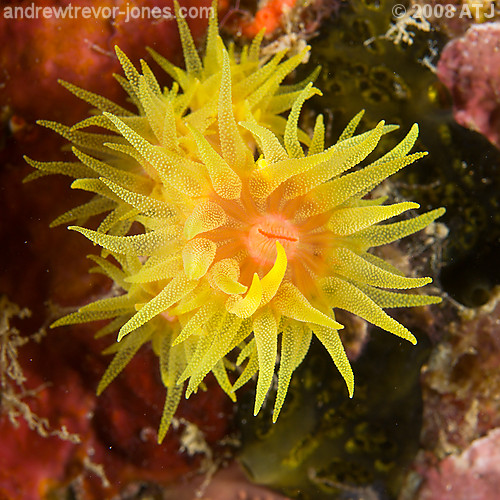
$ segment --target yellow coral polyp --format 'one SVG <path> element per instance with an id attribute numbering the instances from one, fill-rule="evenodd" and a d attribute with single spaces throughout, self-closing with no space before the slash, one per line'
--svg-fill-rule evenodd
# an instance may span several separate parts
<path id="1" fill-rule="evenodd" d="M 273 419 L 278 419 L 292 374 L 306 356 L 313 333 L 325 347 L 346 382 L 349 396 L 354 394 L 354 377 L 338 332 L 344 327 L 335 320 L 334 308 L 346 309 L 387 331 L 415 343 L 415 336 L 383 311 L 385 307 L 416 306 L 440 302 L 439 297 L 400 293 L 384 289 L 417 289 L 432 279 L 408 277 L 367 251 L 419 231 L 443 213 L 444 208 L 394 223 L 383 222 L 419 205 L 409 202 L 383 206 L 384 199 L 365 199 L 374 186 L 426 153 L 409 154 L 419 134 L 416 124 L 394 149 L 365 167 L 346 173 L 372 153 L 382 136 L 396 128 L 381 122 L 373 130 L 354 136 L 362 112 L 353 119 L 335 145 L 325 150 L 323 118 L 320 114 L 310 137 L 297 126 L 303 102 L 318 92 L 310 80 L 290 87 L 280 83 L 303 59 L 305 52 L 283 61 L 283 51 L 267 61 L 259 59 L 260 35 L 239 54 L 228 53 L 217 31 L 216 16 L 211 18 L 204 60 L 199 58 L 185 21 L 178 17 L 187 70 L 177 68 L 154 52 L 154 59 L 175 79 L 171 89 L 162 90 L 144 61 L 141 75 L 121 51 L 116 51 L 127 78 L 117 77 L 138 110 L 133 114 L 104 98 L 65 83 L 70 90 L 100 111 L 72 128 L 50 122 L 41 122 L 72 141 L 78 161 L 73 163 L 27 161 L 38 170 L 30 178 L 58 172 L 76 178 L 72 187 L 95 193 L 89 202 L 57 218 L 56 224 L 78 221 L 73 228 L 101 247 L 112 259 L 92 256 L 96 269 L 112 278 L 124 293 L 91 303 L 53 323 L 57 326 L 104 319 L 112 320 L 96 335 L 119 334 L 107 352 L 116 354 L 97 388 L 100 394 L 142 346 L 149 341 L 159 358 L 160 372 L 167 394 L 158 440 L 163 440 L 185 387 L 186 398 L 202 386 L 204 378 L 211 371 L 225 392 L 234 400 L 236 391 L 258 373 L 254 413 L 260 410 L 272 384 L 279 352 L 278 384 Z M 89 217 L 106 213 L 96 231 L 82 226 Z M 111 133 L 89 133 L 81 130 L 97 124 Z M 235 381 L 227 372 L 236 367 L 243 367 Z M 144 231 L 130 235 L 132 223 L 139 223 Z M 287 120 L 280 114 L 291 108 Z"/>

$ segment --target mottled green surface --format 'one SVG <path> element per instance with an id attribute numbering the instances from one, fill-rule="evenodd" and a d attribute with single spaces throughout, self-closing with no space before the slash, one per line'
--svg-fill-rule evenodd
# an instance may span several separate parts
<path id="1" fill-rule="evenodd" d="M 281 416 L 275 425 L 271 423 L 272 404 L 254 418 L 251 414 L 253 406 L 251 395 L 241 402 L 238 419 L 242 424 L 242 449 L 240 459 L 256 482 L 279 488 L 293 498 L 307 499 L 348 498 L 396 498 L 402 478 L 418 447 L 422 408 L 419 380 L 420 367 L 428 353 L 428 346 L 423 335 L 418 335 L 419 343 L 415 346 L 377 330 L 360 359 L 353 364 L 356 385 L 353 399 L 349 399 L 342 379 L 321 345 L 313 344 L 307 360 L 295 373 Z"/>
<path id="2" fill-rule="evenodd" d="M 413 45 L 399 44 L 376 36 L 385 34 L 390 26 L 392 1 L 351 0 L 341 8 L 339 16 L 325 24 L 321 36 L 312 41 L 312 64 L 321 64 L 323 69 L 317 83 L 325 96 L 315 101 L 317 112 L 331 113 L 333 117 L 332 138 L 336 138 L 350 118 L 363 108 L 367 110 L 361 127 L 371 128 L 381 119 L 401 125 L 401 136 L 416 121 L 420 126 L 420 138 L 416 148 L 429 151 L 430 155 L 393 178 L 394 195 L 419 202 L 426 208 L 445 206 L 448 213 L 440 220 L 447 224 L 451 233 L 444 252 L 444 264 L 453 266 L 443 274 L 443 285 L 448 292 L 467 305 L 474 306 L 485 301 L 492 286 L 500 282 L 500 268 L 495 257 L 500 249 L 498 242 L 500 235 L 499 184 L 500 152 L 482 136 L 460 126 L 453 119 L 450 100 L 447 91 L 437 79 L 434 73 L 420 62 L 430 51 L 429 46 L 440 50 L 446 41 L 440 33 L 418 31 L 414 26 L 409 29 L 415 33 Z M 387 141 L 396 141 L 399 134 L 391 134 Z M 373 37 L 374 41 L 368 45 L 363 42 Z M 388 142 L 381 147 L 387 148 L 394 144 Z"/>

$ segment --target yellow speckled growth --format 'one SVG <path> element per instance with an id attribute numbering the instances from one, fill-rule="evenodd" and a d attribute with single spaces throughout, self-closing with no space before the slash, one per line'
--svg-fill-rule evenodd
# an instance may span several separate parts
<path id="1" fill-rule="evenodd" d="M 284 61 L 284 51 L 267 61 L 259 59 L 260 35 L 238 55 L 227 51 L 218 33 L 216 16 L 211 18 L 204 59 L 199 58 L 186 23 L 179 17 L 179 26 L 187 68 L 183 71 L 152 51 L 154 59 L 175 79 L 171 89 L 161 89 L 148 66 L 142 61 L 142 75 L 118 48 L 117 53 L 126 77 L 117 78 L 138 110 L 133 113 L 97 95 L 63 82 L 64 86 L 99 110 L 94 115 L 72 127 L 50 122 L 40 122 L 74 143 L 75 163 L 27 161 L 37 169 L 29 178 L 58 172 L 76 178 L 71 186 L 94 194 L 90 201 L 60 216 L 53 225 L 77 221 L 72 228 L 103 248 L 103 257 L 91 256 L 99 271 L 109 276 L 123 291 L 122 295 L 97 301 L 55 322 L 53 327 L 110 318 L 111 322 L 96 334 L 100 336 L 118 331 L 118 340 L 106 350 L 116 354 L 97 388 L 100 394 L 145 343 L 150 342 L 160 361 L 160 372 L 167 394 L 158 440 L 163 440 L 184 389 L 188 398 L 211 371 L 225 392 L 235 401 L 235 391 L 258 373 L 254 413 L 259 412 L 272 383 L 279 351 L 278 387 L 273 420 L 278 418 L 292 374 L 307 354 L 313 332 L 322 342 L 346 382 L 349 396 L 353 396 L 354 378 L 338 332 L 343 326 L 335 320 L 334 308 L 345 309 L 415 344 L 415 336 L 384 312 L 385 307 L 416 306 L 440 302 L 438 297 L 399 293 L 383 289 L 410 289 L 428 284 L 431 278 L 410 278 L 367 251 L 419 231 L 445 211 L 437 209 L 409 220 L 381 223 L 419 205 L 409 202 L 383 206 L 384 199 L 364 199 L 374 186 L 426 153 L 408 154 L 417 139 L 417 126 L 389 153 L 361 169 L 345 173 L 372 153 L 382 136 L 395 128 L 382 122 L 370 131 L 354 136 L 361 113 L 352 120 L 336 145 L 324 150 L 324 124 L 320 114 L 310 137 L 297 126 L 303 102 L 318 92 L 310 80 L 291 87 L 280 83 L 303 59 L 308 49 Z M 237 349 L 236 366 L 245 365 L 235 381 L 227 373 L 235 367 L 225 356 Z M 89 216 L 106 214 L 96 231 L 83 227 Z M 82 131 L 96 125 L 110 132 L 99 134 Z M 129 234 L 134 221 L 144 229 L 138 234 Z M 287 120 L 280 115 L 290 109 Z"/>

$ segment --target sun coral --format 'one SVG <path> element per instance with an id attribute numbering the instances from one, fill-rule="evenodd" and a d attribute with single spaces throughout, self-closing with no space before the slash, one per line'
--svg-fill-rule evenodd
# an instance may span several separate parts
<path id="1" fill-rule="evenodd" d="M 439 297 L 403 294 L 382 289 L 416 289 L 432 281 L 428 278 L 409 278 L 367 250 L 419 231 L 444 212 L 441 208 L 414 218 L 389 224 L 379 223 L 419 206 L 411 201 L 383 206 L 384 198 L 363 199 L 375 185 L 426 153 L 408 154 L 418 136 L 417 124 L 393 150 L 364 168 L 342 175 L 372 153 L 383 135 L 397 128 L 380 122 L 373 130 L 354 136 L 362 112 L 352 120 L 336 144 L 325 150 L 323 116 L 318 116 L 311 137 L 297 127 L 302 104 L 319 91 L 311 85 L 316 74 L 297 85 L 280 85 L 283 80 L 303 59 L 309 48 L 283 62 L 284 50 L 267 61 L 258 58 L 262 33 L 238 55 L 231 46 L 229 53 L 218 35 L 216 16 L 211 17 L 204 59 L 200 59 L 185 21 L 177 16 L 186 63 L 185 72 L 151 51 L 158 64 L 175 79 L 171 89 L 161 89 L 149 67 L 142 61 L 142 75 L 118 48 L 117 52 L 126 76 L 117 78 L 138 110 L 135 114 L 104 98 L 63 82 L 64 86 L 99 110 L 73 127 L 50 122 L 40 122 L 70 140 L 79 162 L 28 162 L 38 170 L 30 177 L 60 173 L 76 178 L 71 187 L 93 192 L 93 199 L 54 220 L 54 225 L 76 220 L 79 226 L 69 226 L 103 248 L 103 256 L 89 256 L 98 266 L 94 269 L 107 275 L 124 291 L 121 295 L 99 300 L 55 322 L 55 326 L 112 318 L 96 335 L 103 336 L 119 330 L 118 339 L 106 352 L 116 354 L 97 388 L 100 394 L 144 343 L 150 342 L 160 361 L 160 372 L 167 394 L 158 440 L 163 440 L 187 382 L 186 398 L 202 386 L 205 376 L 212 372 L 225 392 L 235 401 L 235 392 L 258 372 L 254 412 L 258 413 L 272 384 L 281 337 L 278 388 L 273 418 L 277 420 L 293 372 L 307 354 L 313 332 L 324 345 L 346 382 L 350 397 L 354 388 L 353 375 L 338 332 L 343 326 L 335 320 L 333 308 L 343 308 L 415 344 L 416 339 L 408 330 L 384 312 L 385 307 L 416 306 L 440 302 Z M 234 366 L 227 354 L 239 349 L 236 365 L 247 363 L 234 383 L 227 374 Z M 108 213 L 96 231 L 81 226 L 90 216 Z M 96 125 L 115 133 L 101 134 L 80 131 Z M 279 115 L 291 108 L 288 120 Z"/>

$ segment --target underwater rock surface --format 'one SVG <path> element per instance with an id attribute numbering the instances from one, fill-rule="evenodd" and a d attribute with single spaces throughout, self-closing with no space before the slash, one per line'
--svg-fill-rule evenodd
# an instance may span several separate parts
<path id="1" fill-rule="evenodd" d="M 428 472 L 424 485 L 417 496 L 417 500 L 493 500 L 497 498 L 500 487 L 500 429 L 498 428 L 488 433 L 485 437 L 476 440 L 459 455 L 452 455 L 442 460 L 436 469 L 432 469 Z"/>
<path id="2" fill-rule="evenodd" d="M 441 54 L 437 68 L 439 79 L 446 85 L 452 96 L 454 116 L 457 122 L 466 127 L 479 132 L 485 136 L 496 146 L 500 146 L 500 101 L 498 95 L 498 90 L 500 86 L 500 23 L 487 23 L 480 25 L 475 25 L 468 30 L 463 37 L 453 40 L 446 45 Z"/>
<path id="3" fill-rule="evenodd" d="M 462 320 L 457 319 L 448 326 L 448 335 L 435 347 L 429 360 L 423 370 L 424 404 L 425 424 L 422 433 L 422 442 L 424 447 L 433 451 L 437 456 L 442 457 L 451 451 L 455 452 L 465 448 L 474 440 L 500 425 L 500 318 L 499 288 L 489 303 L 474 312 L 470 311 L 463 313 Z"/>

